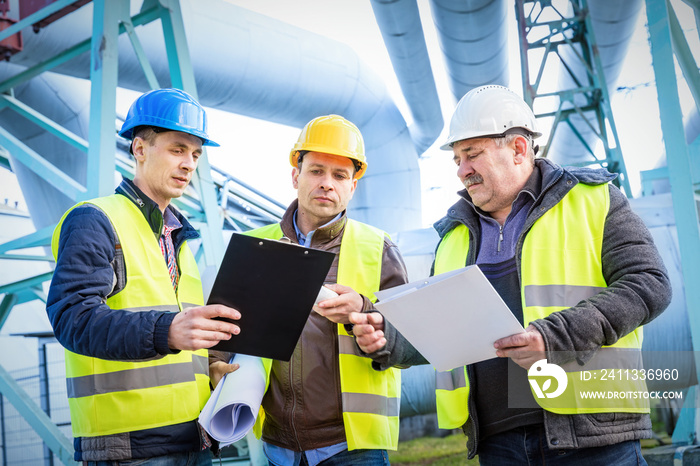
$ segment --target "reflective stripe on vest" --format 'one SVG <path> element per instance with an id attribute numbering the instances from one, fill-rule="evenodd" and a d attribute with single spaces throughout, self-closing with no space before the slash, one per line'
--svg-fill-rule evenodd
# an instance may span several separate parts
<path id="1" fill-rule="evenodd" d="M 95 437 L 178 424 L 196 419 L 209 396 L 208 350 L 188 351 L 141 361 L 112 361 L 77 354 L 66 350 L 65 355 L 67 385 L 73 433 L 74 437 Z M 178 256 L 180 278 L 177 295 L 173 289 L 167 267 L 156 238 L 142 213 L 129 199 L 120 194 L 86 201 L 100 208 L 109 219 L 121 243 L 127 276 L 125 287 L 105 302 L 110 308 L 138 312 L 154 310 L 176 312 L 186 307 L 203 305 L 202 289 L 196 262 L 186 243 L 181 246 Z M 64 216 L 53 233 L 52 248 L 56 257 Z"/>
<path id="2" fill-rule="evenodd" d="M 609 209 L 609 188 L 607 184 L 592 186 L 579 183 L 555 206 L 538 219 L 525 237 L 521 258 L 521 272 L 524 325 L 558 311 L 569 308 L 605 289 L 607 285 L 602 274 L 601 254 L 605 220 Z M 436 390 L 436 398 L 439 426 L 445 429 L 461 427 L 468 418 L 468 405 L 469 383 L 465 375 L 465 385 L 455 384 L 451 387 Z M 537 402 L 546 410 L 561 414 L 573 414 L 603 412 L 648 412 L 648 404 L 642 399 L 614 400 L 614 406 L 610 403 L 589 407 L 585 401 L 568 398 L 549 398 L 541 399 L 536 397 Z M 469 244 L 469 230 L 464 224 L 460 224 L 445 235 L 438 247 L 435 262 L 435 275 L 466 266 Z M 621 348 L 632 349 L 638 355 L 642 341 L 642 328 L 641 326 L 612 345 L 601 348 L 599 354 Z M 581 372 L 567 372 L 569 384 L 565 394 L 576 394 L 581 386 Z M 644 384 L 630 382 L 617 385 L 612 381 L 606 390 L 645 390 Z M 437 374 L 437 387 L 446 387 L 439 382 L 449 377 L 459 380 L 465 368 L 457 368 L 447 375 Z M 594 384 L 588 383 L 586 388 L 595 390 Z M 625 360 L 633 361 L 637 359 L 632 355 Z"/>
<path id="3" fill-rule="evenodd" d="M 385 371 L 375 371 L 371 366 L 371 359 L 361 356 L 352 337 L 348 335 L 343 325 L 338 324 L 338 337 L 340 376 L 344 426 L 349 450 L 360 449 L 396 449 L 398 444 L 400 398 L 400 370 L 391 368 Z M 348 219 L 343 234 L 340 250 L 337 283 L 352 287 L 355 291 L 375 301 L 374 292 L 379 290 L 385 233 L 371 226 Z M 247 233 L 257 237 L 264 237 L 275 239 L 281 238 L 282 232 L 279 223 L 260 228 Z M 264 415 L 262 408 L 255 427 L 256 436 L 260 437 Z M 268 360 L 265 366 L 269 375 L 272 363 Z"/>
<path id="4" fill-rule="evenodd" d="M 447 429 L 459 428 L 467 422 L 468 416 L 468 404 L 470 389 L 465 365 L 449 371 L 440 372 L 436 370 L 436 406 L 438 417 L 438 423 L 440 428 Z M 459 409 L 452 409 L 459 406 Z"/>

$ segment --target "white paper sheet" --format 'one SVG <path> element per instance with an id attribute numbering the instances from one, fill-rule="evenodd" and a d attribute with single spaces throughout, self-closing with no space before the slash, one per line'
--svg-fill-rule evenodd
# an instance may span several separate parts
<path id="1" fill-rule="evenodd" d="M 243 438 L 255 423 L 265 390 L 265 370 L 261 358 L 240 354 L 236 354 L 231 361 L 240 364 L 239 369 L 232 373 L 226 374 L 212 393 L 210 398 L 202 410 L 198 421 L 210 436 L 220 442 L 223 447 Z"/>
<path id="2" fill-rule="evenodd" d="M 374 293 L 379 300 L 375 305 L 385 318 L 440 372 L 496 357 L 496 351 L 492 344 L 498 339 L 525 331 L 521 325 L 477 266 L 471 266 Z"/>

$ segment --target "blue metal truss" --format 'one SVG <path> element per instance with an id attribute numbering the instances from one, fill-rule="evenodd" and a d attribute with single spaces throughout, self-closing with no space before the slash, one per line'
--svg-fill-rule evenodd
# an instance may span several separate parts
<path id="1" fill-rule="evenodd" d="M 697 208 L 697 190 L 699 181 L 700 140 L 690 144 L 686 143 L 674 58 L 676 58 L 693 96 L 696 107 L 700 110 L 700 74 L 672 5 L 668 0 L 646 0 L 646 10 L 653 65 L 655 74 L 663 137 L 667 158 L 667 168 L 645 173 L 644 179 L 647 183 L 652 178 L 667 175 L 670 183 L 678 238 L 686 304 L 689 318 L 693 347 L 697 350 L 700 346 L 700 287 L 696 286 L 700 281 L 700 226 Z M 683 410 L 673 435 L 674 442 L 696 442 L 698 426 L 697 391 L 697 385 L 685 401 L 691 407 Z M 700 358 L 695 357 L 696 373 L 700 374 Z M 700 8 L 696 2 L 692 2 L 697 20 Z"/>
<path id="2" fill-rule="evenodd" d="M 586 0 L 569 0 L 558 3 L 570 6 L 571 13 L 564 12 L 550 0 L 516 0 L 516 15 L 519 27 L 521 64 L 524 98 L 534 110 L 536 98 L 549 102 L 557 100 L 557 110 L 535 114 L 538 118 L 555 117 L 546 145 L 542 149 L 541 156 L 546 157 L 559 125 L 563 124 L 568 126 L 590 156 L 584 165 L 599 165 L 619 175 L 615 182 L 630 198 L 631 192 L 612 111 L 603 69 L 596 43 Z M 553 92 L 543 92 L 540 88 L 551 60 L 556 60 L 560 68 L 568 72 L 575 87 Z M 596 156 L 594 149 L 582 134 L 579 128 L 571 118 L 580 118 L 577 122 L 587 127 L 603 144 L 606 158 L 601 159 Z M 585 70 L 584 77 L 572 72 L 573 64 Z M 531 65 L 536 65 L 537 73 L 533 80 L 530 74 Z M 570 60 L 578 60 L 575 64 Z"/>

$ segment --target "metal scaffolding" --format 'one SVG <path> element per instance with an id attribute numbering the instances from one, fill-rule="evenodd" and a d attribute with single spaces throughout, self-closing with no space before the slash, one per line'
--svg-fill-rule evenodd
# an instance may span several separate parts
<path id="1" fill-rule="evenodd" d="M 586 0 L 565 0 L 558 2 L 547 0 L 516 0 L 516 17 L 518 22 L 524 98 L 533 109 L 538 118 L 553 118 L 550 134 L 542 150 L 541 157 L 547 157 L 555 136 L 561 124 L 570 129 L 587 153 L 587 157 L 576 165 L 598 165 L 620 175 L 614 182 L 631 198 L 631 192 L 612 111 L 605 78 Z M 562 73 L 558 89 L 549 92 L 542 88 L 543 81 L 553 70 Z M 596 155 L 596 142 L 601 142 L 604 148 L 604 157 Z M 538 101 L 546 110 L 538 112 Z"/>

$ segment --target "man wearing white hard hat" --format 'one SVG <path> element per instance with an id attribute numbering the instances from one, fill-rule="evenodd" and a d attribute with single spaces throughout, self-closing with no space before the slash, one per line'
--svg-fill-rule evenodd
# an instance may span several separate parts
<path id="1" fill-rule="evenodd" d="M 534 114 L 521 97 L 505 87 L 493 85 L 473 89 L 460 100 L 451 121 L 449 135 L 442 149 L 452 151 L 458 177 L 466 189 L 459 192 L 460 199 L 435 226 L 440 238 L 432 273 L 437 274 L 477 264 L 526 331 L 502 338 L 493 343 L 499 357 L 436 374 L 436 395 L 439 426 L 448 429 L 461 427 L 466 434 L 469 457 L 479 456 L 480 464 L 644 464 L 638 440 L 652 435 L 648 401 L 633 398 L 599 401 L 581 399 L 578 389 L 643 395 L 644 383 L 638 380 L 586 380 L 581 371 L 616 369 L 616 364 L 639 360 L 643 325 L 660 315 L 670 302 L 671 290 L 667 273 L 650 234 L 619 189 L 610 183 L 616 176 L 603 169 L 564 168 L 537 156 L 534 141 L 539 135 Z M 399 364 L 425 364 L 424 358 L 380 316 L 351 315 L 358 344 L 384 368 Z M 486 313 L 465 293 L 464 307 Z"/>

